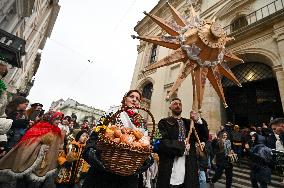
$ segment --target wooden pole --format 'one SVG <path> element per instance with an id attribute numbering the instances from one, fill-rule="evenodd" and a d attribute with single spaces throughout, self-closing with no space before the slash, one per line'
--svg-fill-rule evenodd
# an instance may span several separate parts
<path id="1" fill-rule="evenodd" d="M 197 105 L 196 90 L 196 85 L 194 76 L 194 72 L 193 70 L 191 74 L 192 76 L 192 81 L 193 91 L 193 95 L 192 110 L 196 112 L 197 112 L 198 108 Z M 190 138 L 190 137 L 193 131 L 195 135 L 195 136 L 200 147 L 200 148 L 202 152 L 204 148 L 203 147 L 201 144 L 198 134 L 194 126 L 194 122 L 192 119 L 190 125 L 190 129 L 187 139 L 188 143 Z"/>

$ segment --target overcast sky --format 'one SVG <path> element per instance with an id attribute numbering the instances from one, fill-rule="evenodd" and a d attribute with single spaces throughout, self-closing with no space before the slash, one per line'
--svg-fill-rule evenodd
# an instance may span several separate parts
<path id="1" fill-rule="evenodd" d="M 136 60 L 138 40 L 133 40 L 130 35 L 135 34 L 134 29 L 136 23 L 144 17 L 143 11 L 149 11 L 157 4 L 158 0 L 119 0 L 102 1 L 86 0 L 80 1 L 76 0 L 60 1 L 61 8 L 51 36 L 48 40 L 42 53 L 42 58 L 40 66 L 36 75 L 35 83 L 28 97 L 32 102 L 40 102 L 44 104 L 44 108 L 48 109 L 52 101 L 70 98 L 74 99 L 81 103 L 101 109 L 106 110 L 112 105 L 119 105 L 123 95 L 130 87 L 132 77 Z M 94 61 L 92 64 L 88 60 Z"/>

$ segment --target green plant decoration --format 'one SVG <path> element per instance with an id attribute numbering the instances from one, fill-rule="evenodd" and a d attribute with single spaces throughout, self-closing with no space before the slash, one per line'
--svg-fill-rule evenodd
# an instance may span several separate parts
<path id="1" fill-rule="evenodd" d="M 2 95 L 2 94 L 7 88 L 5 84 L 1 79 L 0 82 L 0 95 Z"/>

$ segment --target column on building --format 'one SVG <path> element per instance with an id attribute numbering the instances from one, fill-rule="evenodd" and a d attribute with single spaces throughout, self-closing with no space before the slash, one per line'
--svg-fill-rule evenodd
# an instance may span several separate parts
<path id="1" fill-rule="evenodd" d="M 281 99 L 283 113 L 284 111 L 284 71 L 282 65 L 280 65 L 275 67 L 274 66 L 275 75 L 276 73 L 276 77 L 278 84 L 280 97 Z"/>
<path id="2" fill-rule="evenodd" d="M 276 77 L 278 84 L 280 96 L 282 104 L 282 108 L 284 112 L 284 69 L 283 71 L 284 63 L 284 21 L 283 21 L 274 25 L 274 31 L 275 35 L 274 37 L 276 41 L 278 48 L 280 59 L 281 64 L 273 67 L 274 71 L 275 71 Z"/>
<path id="3" fill-rule="evenodd" d="M 210 133 L 216 133 L 219 129 L 221 125 L 221 111 L 220 107 L 222 108 L 220 100 L 216 92 L 210 83 L 207 83 L 205 89 L 203 102 L 201 116 L 208 122 L 208 126 Z"/>

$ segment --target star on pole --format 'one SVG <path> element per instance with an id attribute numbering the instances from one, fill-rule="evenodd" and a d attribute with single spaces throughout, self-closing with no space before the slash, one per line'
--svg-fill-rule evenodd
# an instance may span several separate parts
<path id="1" fill-rule="evenodd" d="M 212 21 L 201 19 L 190 4 L 190 17 L 187 19 L 182 16 L 174 7 L 167 2 L 167 3 L 175 23 L 170 22 L 151 14 L 144 12 L 144 14 L 148 16 L 168 34 L 163 36 L 131 36 L 135 39 L 136 38 L 147 42 L 156 44 L 174 50 L 173 53 L 160 60 L 154 64 L 150 65 L 145 68 L 145 71 L 148 71 L 177 63 L 182 62 L 182 67 L 178 76 L 169 93 L 168 98 L 175 92 L 188 75 L 192 74 L 196 83 L 196 88 L 198 108 L 201 109 L 204 93 L 206 81 L 208 79 L 217 93 L 225 107 L 227 106 L 221 81 L 221 75 L 225 76 L 236 84 L 241 87 L 240 83 L 226 64 L 226 61 L 229 61 L 243 63 L 243 61 L 235 55 L 225 49 L 225 44 L 234 38 L 227 37 L 220 24 Z"/>

